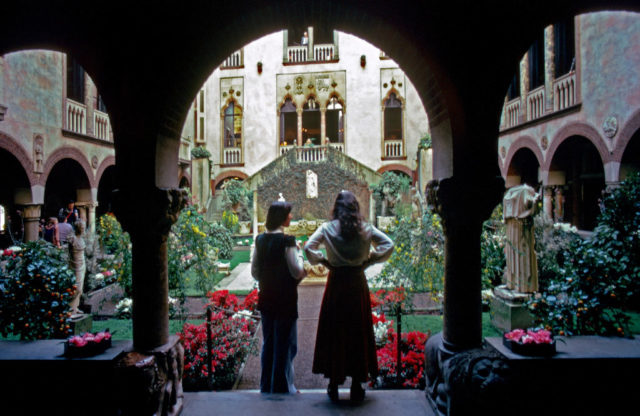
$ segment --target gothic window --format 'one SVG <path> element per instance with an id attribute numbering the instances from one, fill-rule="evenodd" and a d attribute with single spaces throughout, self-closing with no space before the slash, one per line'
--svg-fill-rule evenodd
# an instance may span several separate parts
<path id="1" fill-rule="evenodd" d="M 544 84 L 544 35 L 542 31 L 530 47 L 528 52 L 529 66 L 529 90 L 532 90 Z"/>
<path id="2" fill-rule="evenodd" d="M 326 137 L 330 143 L 344 143 L 344 116 L 343 107 L 336 96 L 332 96 L 328 103 L 326 114 Z"/>
<path id="3" fill-rule="evenodd" d="M 555 77 L 557 78 L 575 69 L 575 46 L 574 19 L 570 18 L 566 20 L 559 22 L 554 25 L 554 48 L 555 70 Z"/>
<path id="4" fill-rule="evenodd" d="M 232 100 L 225 109 L 224 114 L 223 130 L 224 132 L 224 148 L 241 147 L 242 141 L 242 109 Z"/>
<path id="5" fill-rule="evenodd" d="M 97 110 L 106 113 L 107 111 L 107 110 L 101 95 L 99 94 L 98 93 L 96 106 Z"/>
<path id="6" fill-rule="evenodd" d="M 520 67 L 519 62 L 516 66 L 516 70 L 512 78 L 507 91 L 507 100 L 510 101 L 520 96 Z"/>
<path id="7" fill-rule="evenodd" d="M 402 115 L 402 104 L 395 94 L 391 93 L 385 102 L 384 107 L 384 140 L 403 140 Z"/>
<path id="8" fill-rule="evenodd" d="M 279 142 L 281 146 L 294 145 L 296 144 L 297 132 L 297 117 L 296 108 L 291 99 L 286 99 L 284 104 L 280 107 L 280 135 Z"/>
<path id="9" fill-rule="evenodd" d="M 318 103 L 312 95 L 303 106 L 302 125 L 302 138 L 303 144 L 309 144 L 320 145 L 321 125 L 321 116 Z"/>
<path id="10" fill-rule="evenodd" d="M 67 97 L 77 102 L 84 103 L 85 99 L 85 72 L 81 65 L 71 56 L 67 55 Z"/>

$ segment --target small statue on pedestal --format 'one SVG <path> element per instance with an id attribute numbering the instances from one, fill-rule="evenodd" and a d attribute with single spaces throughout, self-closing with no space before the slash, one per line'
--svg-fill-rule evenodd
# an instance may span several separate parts
<path id="1" fill-rule="evenodd" d="M 84 239 L 85 224 L 84 221 L 79 219 L 74 225 L 75 233 L 68 241 L 69 251 L 69 263 L 76 276 L 76 285 L 77 287 L 76 294 L 70 305 L 73 314 L 79 314 L 82 312 L 78 309 L 83 291 L 84 278 L 86 269 L 85 255 L 86 243 Z"/>

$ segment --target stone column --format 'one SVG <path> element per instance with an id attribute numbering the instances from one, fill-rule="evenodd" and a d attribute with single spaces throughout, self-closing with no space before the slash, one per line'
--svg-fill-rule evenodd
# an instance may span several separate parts
<path id="1" fill-rule="evenodd" d="M 258 234 L 258 194 L 257 189 L 253 191 L 253 235 L 254 243 L 255 245 L 255 240 Z"/>
<path id="2" fill-rule="evenodd" d="M 132 243 L 132 276 L 133 306 L 132 310 L 133 332 L 133 346 L 136 351 L 150 351 L 167 343 L 169 338 L 167 239 L 171 225 L 175 222 L 186 200 L 186 192 L 181 189 L 160 189 L 155 187 L 151 189 L 128 189 L 114 193 L 115 212 L 124 229 L 130 234 Z M 132 206 L 130 201 L 146 201 L 145 206 L 139 203 Z"/>
<path id="3" fill-rule="evenodd" d="M 530 77 L 528 52 L 526 52 L 520 63 L 520 96 L 521 108 L 519 116 L 519 123 L 524 123 L 527 119 L 527 95 L 529 91 L 529 81 Z"/>
<path id="4" fill-rule="evenodd" d="M 24 241 L 27 242 L 32 241 L 36 241 L 39 237 L 39 223 L 41 212 L 41 206 L 36 204 L 31 205 L 24 205 L 23 208 L 24 236 Z"/>
<path id="5" fill-rule="evenodd" d="M 91 234 L 95 233 L 96 223 L 96 209 L 98 205 L 97 201 L 96 203 L 92 203 L 88 205 L 87 210 L 87 228 Z"/>
<path id="6" fill-rule="evenodd" d="M 543 210 L 545 217 L 549 219 L 553 219 L 553 186 L 545 186 L 543 192 Z"/>
<path id="7" fill-rule="evenodd" d="M 303 112 L 302 108 L 298 108 L 297 110 L 296 108 L 297 118 L 297 142 L 298 146 L 302 146 L 303 145 L 302 140 L 302 130 L 303 126 L 302 117 Z"/>
<path id="8" fill-rule="evenodd" d="M 326 130 L 326 107 L 322 107 L 320 108 L 321 122 L 321 132 L 320 145 L 324 145 L 325 144 Z"/>
<path id="9" fill-rule="evenodd" d="M 553 83 L 555 76 L 555 69 L 554 26 L 551 25 L 545 28 L 544 41 L 545 77 L 545 111 L 553 111 Z"/>
<path id="10" fill-rule="evenodd" d="M 502 178 L 491 178 L 483 182 L 474 178 L 451 178 L 430 181 L 427 186 L 427 202 L 442 218 L 445 241 L 445 273 L 443 315 L 443 348 L 452 353 L 482 346 L 482 337 L 481 272 L 480 238 L 483 221 L 489 218 L 493 209 L 502 199 L 504 192 L 504 182 Z"/>

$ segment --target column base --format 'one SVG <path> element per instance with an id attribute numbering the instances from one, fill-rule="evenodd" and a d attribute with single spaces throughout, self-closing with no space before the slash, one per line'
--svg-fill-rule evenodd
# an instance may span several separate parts
<path id="1" fill-rule="evenodd" d="M 526 304 L 532 295 L 530 294 L 516 292 L 508 289 L 503 285 L 495 288 L 491 295 L 491 310 L 490 312 L 492 324 L 497 328 L 505 332 L 518 328 L 528 328 L 534 324 L 534 318 L 527 308 Z"/>
<path id="2" fill-rule="evenodd" d="M 148 352 L 139 352 L 133 351 L 122 354 L 115 363 L 116 394 L 119 401 L 119 407 L 123 415 L 155 415 L 170 416 L 179 415 L 182 410 L 184 395 L 182 385 L 182 377 L 184 362 L 184 350 L 177 336 L 171 336 L 168 343 Z"/>
<path id="3" fill-rule="evenodd" d="M 92 328 L 92 315 L 88 314 L 79 313 L 71 316 L 71 322 L 70 326 L 74 335 L 79 335 L 85 332 L 91 332 Z"/>

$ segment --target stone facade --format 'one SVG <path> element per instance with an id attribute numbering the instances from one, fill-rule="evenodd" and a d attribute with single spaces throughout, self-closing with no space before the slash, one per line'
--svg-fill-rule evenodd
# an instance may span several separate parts
<path id="1" fill-rule="evenodd" d="M 640 80 L 635 69 L 640 65 L 640 54 L 634 52 L 640 49 L 640 18 L 636 13 L 618 12 L 601 12 L 578 15 L 574 20 L 575 61 L 572 71 L 554 77 L 554 36 L 555 24 L 545 29 L 546 51 L 546 72 L 544 91 L 528 91 L 523 80 L 520 97 L 505 104 L 499 141 L 499 162 L 508 187 L 526 183 L 534 186 L 538 184 L 555 187 L 565 198 L 563 215 L 547 214 L 559 221 L 569 221 L 580 228 L 589 229 L 593 227 L 601 190 L 608 186 L 614 186 L 630 172 L 640 170 L 640 159 L 638 155 L 640 123 Z M 517 105 L 520 110 L 519 122 L 512 125 L 509 116 Z M 580 159 L 570 158 L 569 153 L 588 155 Z M 571 164 L 577 164 L 578 173 L 572 172 Z M 526 67 L 528 58 L 526 54 L 521 64 Z M 536 101 L 544 93 L 545 101 Z M 569 90 L 562 89 L 571 82 Z"/>
<path id="2" fill-rule="evenodd" d="M 283 44 L 287 31 L 279 31 L 260 38 L 246 45 L 238 53 L 235 65 L 217 67 L 205 83 L 196 99 L 198 109 L 200 97 L 205 97 L 204 127 L 207 148 L 212 154 L 214 186 L 218 186 L 230 170 L 243 172 L 247 176 L 251 176 L 280 155 L 281 106 L 290 98 L 297 111 L 301 110 L 310 97 L 314 99 L 320 111 L 324 112 L 331 97 L 335 97 L 342 107 L 344 116 L 344 141 L 340 147 L 346 154 L 374 170 L 382 171 L 389 165 L 400 165 L 413 175 L 417 168 L 417 146 L 422 136 L 429 132 L 427 115 L 415 88 L 395 62 L 373 45 L 355 36 L 340 32 L 335 32 L 332 59 L 325 59 L 319 62 L 290 63 L 283 55 L 288 47 Z M 404 143 L 399 156 L 386 157 L 383 137 L 383 105 L 391 92 L 402 102 Z M 234 159 L 224 160 L 224 110 L 231 99 L 242 108 L 242 155 L 240 163 Z M 195 118 L 189 115 L 181 136 L 188 139 L 193 137 L 201 127 L 194 123 Z M 310 136 L 321 145 L 322 131 Z M 325 136 L 335 143 L 338 139 L 323 131 Z M 360 57 L 366 55 L 366 64 L 362 68 Z M 289 138 L 297 142 L 297 135 L 290 133 Z M 256 69 L 259 60 L 261 70 Z"/>
<path id="3" fill-rule="evenodd" d="M 57 195 L 63 187 L 65 197 L 75 199 L 81 215 L 92 230 L 95 226 L 95 214 L 98 203 L 98 189 L 103 175 L 107 168 L 115 164 L 112 132 L 108 116 L 98 109 L 98 90 L 88 74 L 83 75 L 83 99 L 78 101 L 67 98 L 67 77 L 68 57 L 63 53 L 41 50 L 29 50 L 0 56 L 0 105 L 6 108 L 4 118 L 0 123 L 0 147 L 2 164 L 14 165 L 13 172 L 3 172 L 4 187 L 0 203 L 10 213 L 21 209 L 25 226 L 24 234 L 29 239 L 37 238 L 38 219 L 42 216 L 56 215 L 59 208 L 67 204 Z"/>

